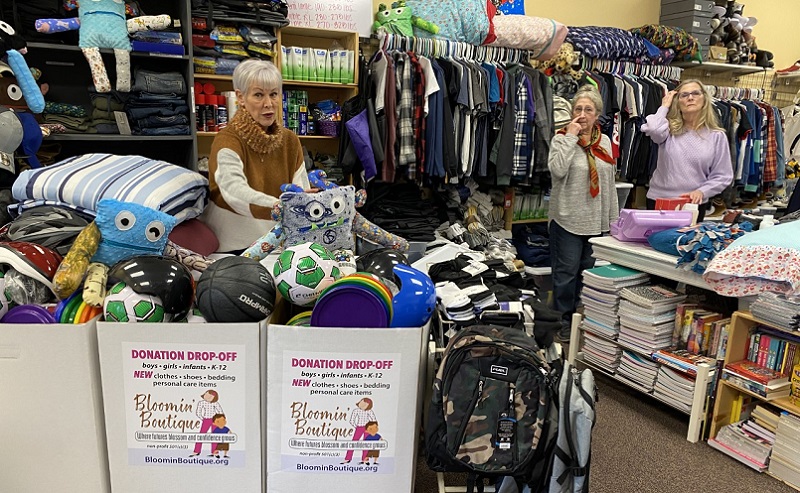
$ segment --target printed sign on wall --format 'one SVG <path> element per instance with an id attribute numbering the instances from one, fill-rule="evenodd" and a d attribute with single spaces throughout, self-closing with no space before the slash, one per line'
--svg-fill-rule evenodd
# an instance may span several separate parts
<path id="1" fill-rule="evenodd" d="M 397 415 L 400 404 L 399 398 L 400 355 L 395 353 L 314 353 L 298 351 L 283 351 L 283 380 L 281 440 L 282 470 L 300 473 L 376 474 L 394 474 L 396 452 L 394 444 L 397 434 Z M 415 430 L 404 430 L 411 434 Z"/>
<path id="2" fill-rule="evenodd" d="M 153 343 L 126 343 L 122 343 L 122 355 L 129 464 L 186 467 L 245 467 L 245 346 Z"/>
<path id="3" fill-rule="evenodd" d="M 374 16 L 372 0 L 287 0 L 288 10 L 288 19 L 291 26 L 299 26 L 330 30 L 356 31 L 363 37 L 370 37 Z M 392 3 L 388 0 L 384 3 Z"/>

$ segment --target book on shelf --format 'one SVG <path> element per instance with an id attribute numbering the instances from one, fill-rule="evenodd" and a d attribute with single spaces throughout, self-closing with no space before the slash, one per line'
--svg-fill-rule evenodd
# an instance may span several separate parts
<path id="1" fill-rule="evenodd" d="M 693 310 L 699 307 L 699 305 L 695 303 L 681 302 L 675 308 L 675 322 L 673 336 L 671 345 L 675 347 L 679 347 L 684 325 L 684 317 L 687 310 Z"/>
<path id="2" fill-rule="evenodd" d="M 667 316 L 664 314 L 670 314 L 673 320 L 675 307 L 669 304 L 653 306 L 649 307 L 637 304 L 623 298 L 619 303 L 619 310 L 634 314 L 652 316 Z"/>
<path id="3" fill-rule="evenodd" d="M 727 317 L 719 320 L 713 323 L 713 337 L 708 352 L 708 356 L 719 360 L 723 360 L 727 351 L 728 336 L 730 328 L 731 318 Z"/>
<path id="4" fill-rule="evenodd" d="M 765 385 L 754 381 L 737 374 L 727 369 L 722 370 L 721 378 L 739 387 L 762 397 L 767 401 L 788 396 L 792 387 L 789 381 L 770 386 Z"/>
<path id="5" fill-rule="evenodd" d="M 749 380 L 751 380 L 766 386 L 770 386 L 789 381 L 789 377 L 776 371 L 759 365 L 747 360 L 742 360 L 737 362 L 726 364 L 725 369 L 732 373 Z"/>
<path id="6" fill-rule="evenodd" d="M 686 350 L 669 348 L 657 351 L 653 354 L 653 358 L 660 362 L 668 363 L 672 367 L 688 373 L 694 377 L 697 373 L 698 364 L 706 364 L 712 367 L 715 367 L 716 360 L 708 357 L 692 353 Z"/>
<path id="7" fill-rule="evenodd" d="M 800 418 L 785 411 L 780 414 L 777 429 L 775 435 L 775 442 L 772 451 L 772 455 L 769 466 L 769 472 L 777 477 L 794 485 L 800 487 Z"/>
<path id="8" fill-rule="evenodd" d="M 622 298 L 645 307 L 650 307 L 662 305 L 676 305 L 686 299 L 686 295 L 661 285 L 643 285 L 623 288 L 620 294 Z"/>
<path id="9" fill-rule="evenodd" d="M 773 411 L 766 406 L 757 404 L 751 413 L 751 418 L 755 420 L 760 425 L 774 433 L 776 431 L 779 421 L 780 413 Z"/>
<path id="10" fill-rule="evenodd" d="M 771 445 L 773 445 L 775 440 L 775 432 L 771 431 L 768 429 L 758 424 L 752 417 L 749 420 L 742 422 L 741 427 L 743 431 L 747 433 L 758 437 L 767 442 Z"/>
<path id="11" fill-rule="evenodd" d="M 715 442 L 724 446 L 729 450 L 734 452 L 739 460 L 744 459 L 753 463 L 761 465 L 761 471 L 765 468 L 768 463 L 770 454 L 772 450 L 772 445 L 765 440 L 748 433 L 742 430 L 740 421 L 737 421 L 721 428 L 713 439 Z"/>
<path id="12" fill-rule="evenodd" d="M 759 327 L 750 334 L 747 359 L 757 364 L 787 375 L 800 359 L 799 342 L 794 341 L 793 335 L 770 330 L 764 327 Z"/>
<path id="13" fill-rule="evenodd" d="M 584 278 L 589 280 L 587 283 L 595 283 L 603 285 L 616 284 L 634 281 L 649 280 L 649 274 L 615 264 L 609 264 L 604 266 L 596 267 L 582 271 Z"/>
<path id="14" fill-rule="evenodd" d="M 709 438 L 708 445 L 720 451 L 753 469 L 759 472 L 763 472 L 769 467 L 765 464 L 752 459 L 744 455 L 732 448 L 720 442 L 713 438 Z"/>

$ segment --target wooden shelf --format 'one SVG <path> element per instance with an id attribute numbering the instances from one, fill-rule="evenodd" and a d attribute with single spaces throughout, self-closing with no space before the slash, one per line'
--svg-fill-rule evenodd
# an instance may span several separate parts
<path id="1" fill-rule="evenodd" d="M 678 62 L 671 64 L 686 70 L 702 70 L 709 73 L 730 73 L 734 75 L 743 75 L 762 72 L 772 71 L 772 69 L 767 69 L 763 67 L 743 65 L 737 65 L 713 62 L 704 62 L 693 61 L 689 62 Z"/>
<path id="2" fill-rule="evenodd" d="M 335 89 L 357 89 L 358 85 L 356 84 L 346 84 L 338 83 L 322 82 L 299 80 L 290 80 L 286 79 L 288 80 L 283 80 L 283 86 L 300 86 L 320 88 Z"/>
<path id="3" fill-rule="evenodd" d="M 800 417 L 800 407 L 793 404 L 788 396 L 770 400 L 767 400 L 762 396 L 741 387 L 727 380 L 720 380 L 721 383 L 739 392 L 749 395 L 762 401 L 769 405 L 775 406 L 796 416 Z"/>
<path id="4" fill-rule="evenodd" d="M 220 75 L 216 74 L 196 73 L 195 71 L 194 76 L 195 79 L 212 80 L 228 81 L 232 81 L 232 75 Z"/>

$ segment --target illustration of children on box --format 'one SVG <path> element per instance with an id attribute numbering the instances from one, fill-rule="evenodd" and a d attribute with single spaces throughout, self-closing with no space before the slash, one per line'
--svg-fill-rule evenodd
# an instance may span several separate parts
<path id="1" fill-rule="evenodd" d="M 212 420 L 215 427 L 211 433 L 218 434 L 225 434 L 230 433 L 230 429 L 226 426 L 227 424 L 226 416 L 223 414 L 216 414 L 212 419 Z M 223 457 L 227 459 L 230 444 L 227 442 L 216 443 L 215 457 L 220 458 L 219 452 L 224 451 Z"/>
<path id="2" fill-rule="evenodd" d="M 372 410 L 373 406 L 373 401 L 368 398 L 362 398 L 356 405 L 351 414 L 349 422 L 355 429 L 352 439 L 352 441 L 360 441 L 365 434 L 365 427 L 368 422 L 377 422 L 377 418 Z M 345 458 L 341 463 L 343 465 L 351 462 L 354 451 L 353 449 L 347 451 Z M 368 450 L 362 451 L 362 458 L 360 464 L 364 464 L 367 458 Z"/>
<path id="3" fill-rule="evenodd" d="M 371 421 L 365 424 L 365 434 L 364 441 L 377 441 L 382 440 L 382 436 L 378 434 L 379 428 L 377 421 Z M 379 449 L 367 450 L 365 465 L 370 465 L 370 459 L 373 458 L 372 465 L 378 465 L 378 458 L 380 454 Z"/>
<path id="4" fill-rule="evenodd" d="M 220 414 L 225 414 L 218 401 L 219 397 L 218 393 L 214 390 L 208 390 L 201 396 L 202 400 L 198 402 L 195 410 L 197 417 L 202 420 L 201 427 L 199 431 L 200 434 L 206 433 L 210 431 L 212 432 L 215 427 L 213 421 L 214 416 Z M 196 442 L 194 452 L 189 457 L 197 456 L 201 453 L 203 444 L 202 442 Z M 214 456 L 216 452 L 216 444 L 212 443 L 209 457 Z"/>

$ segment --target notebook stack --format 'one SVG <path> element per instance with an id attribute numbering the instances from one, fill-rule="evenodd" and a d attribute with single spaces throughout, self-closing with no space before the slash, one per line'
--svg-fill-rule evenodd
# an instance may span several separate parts
<path id="1" fill-rule="evenodd" d="M 775 435 L 775 440 L 769 465 L 769 472 L 773 475 L 790 484 L 796 488 L 800 488 L 800 418 L 792 415 L 784 411 L 780 416 Z"/>
<path id="2" fill-rule="evenodd" d="M 770 461 L 770 457 L 775 439 L 761 433 L 755 432 L 748 419 L 730 424 L 721 428 L 715 437 L 708 440 L 709 445 L 744 464 L 758 471 L 765 471 Z M 797 457 L 796 452 L 789 457 Z M 791 449 L 797 448 L 793 443 Z"/>
<path id="3" fill-rule="evenodd" d="M 618 341 L 621 345 L 635 351 L 649 355 L 656 351 L 670 346 L 674 329 L 676 306 L 687 297 L 669 288 L 662 286 L 643 285 L 624 288 L 620 293 L 622 300 L 619 306 L 620 330 Z"/>
<path id="4" fill-rule="evenodd" d="M 596 366 L 609 373 L 615 373 L 620 363 L 621 348 L 614 342 L 598 336 L 588 331 L 584 331 L 582 350 L 584 358 L 587 362 Z"/>
<path id="5" fill-rule="evenodd" d="M 691 409 L 694 395 L 695 380 L 684 373 L 675 371 L 665 366 L 661 365 L 659 368 L 654 388 L 654 395 L 658 396 L 671 402 L 673 406 L 688 413 Z"/>
<path id="6" fill-rule="evenodd" d="M 623 350 L 617 374 L 633 382 L 642 390 L 646 392 L 652 391 L 657 374 L 659 370 L 659 365 L 650 359 L 639 354 L 629 351 Z"/>
<path id="7" fill-rule="evenodd" d="M 617 313 L 620 297 L 619 293 L 623 288 L 640 285 L 649 282 L 649 275 L 638 271 L 613 264 L 583 271 L 583 288 L 581 294 L 581 298 L 584 308 L 583 330 L 594 333 L 608 339 L 616 339 L 619 332 L 619 321 Z"/>

